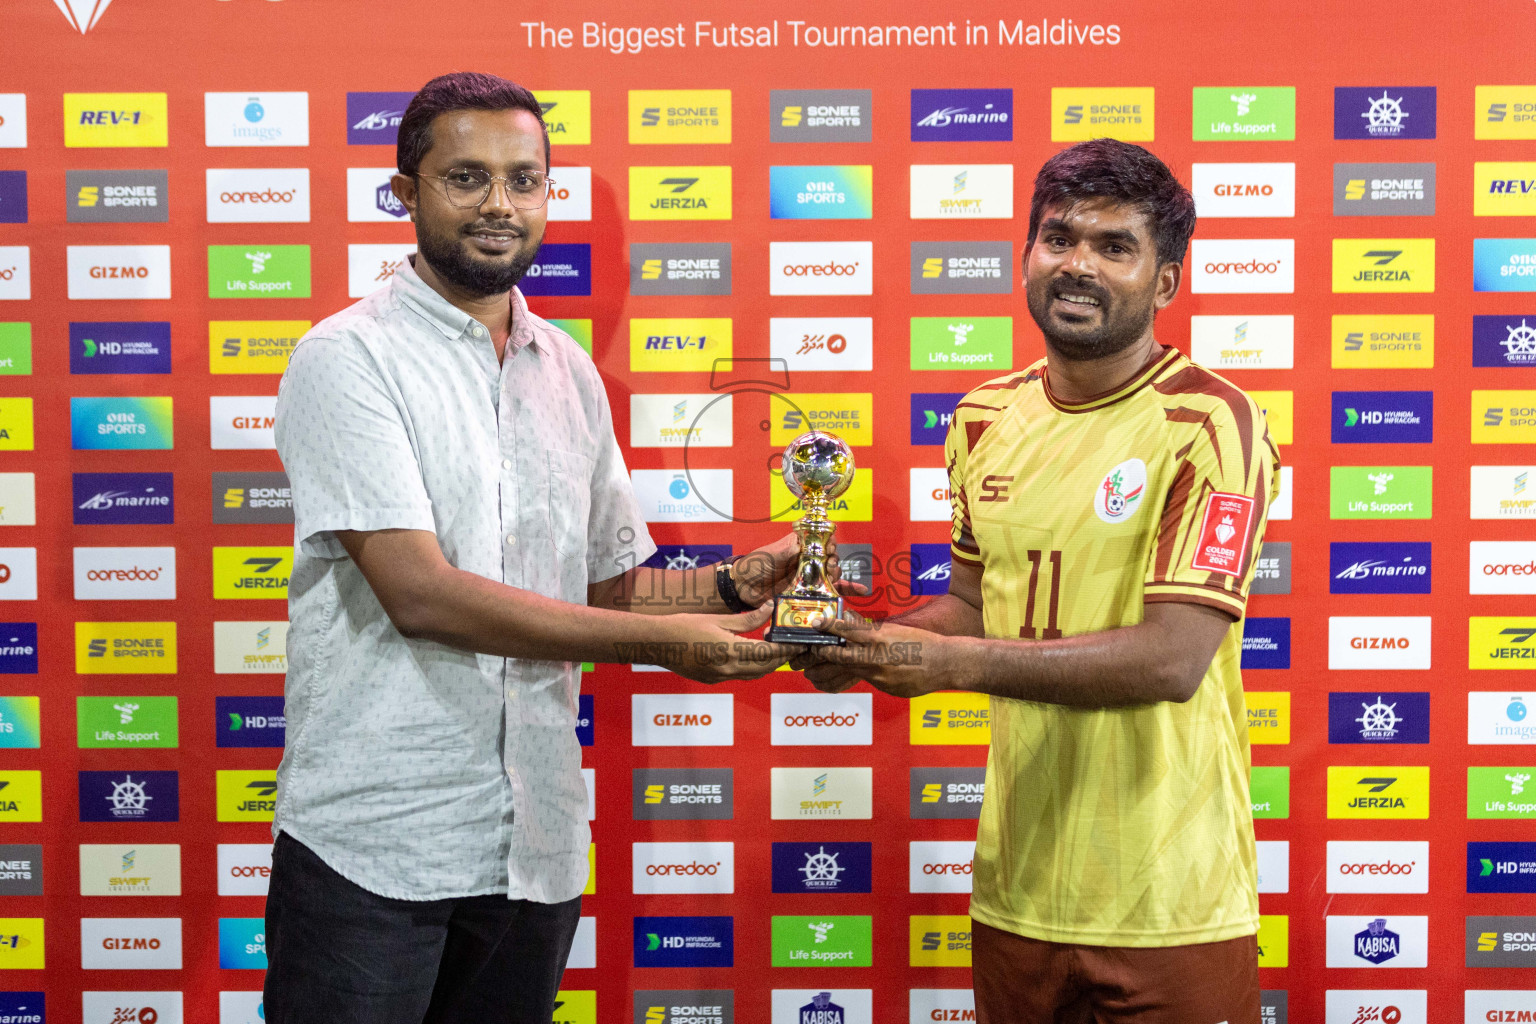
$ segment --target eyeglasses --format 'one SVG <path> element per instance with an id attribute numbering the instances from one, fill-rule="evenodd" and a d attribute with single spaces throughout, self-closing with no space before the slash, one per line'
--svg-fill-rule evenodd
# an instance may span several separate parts
<path id="1" fill-rule="evenodd" d="M 490 194 L 494 182 L 502 182 L 509 202 L 514 208 L 521 210 L 535 210 L 545 206 L 555 180 L 537 171 L 519 171 L 507 177 L 494 176 L 479 168 L 454 168 L 445 175 L 420 175 L 440 180 L 450 204 L 460 208 L 475 208 L 484 203 Z"/>

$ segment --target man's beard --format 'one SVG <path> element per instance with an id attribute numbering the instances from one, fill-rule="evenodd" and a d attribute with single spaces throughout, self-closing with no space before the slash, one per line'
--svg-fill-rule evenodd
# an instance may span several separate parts
<path id="1" fill-rule="evenodd" d="M 471 295 L 484 297 L 508 293 L 524 276 L 536 257 L 539 247 L 537 242 L 512 254 L 510 260 L 496 260 L 478 257 L 470 252 L 459 236 L 445 237 L 429 230 L 418 229 L 418 252 L 439 276 Z"/>
<path id="2" fill-rule="evenodd" d="M 1113 302 L 1103 289 L 1095 286 L 1068 283 L 1059 279 L 1048 280 L 1041 289 L 1029 288 L 1026 295 L 1029 312 L 1051 347 L 1066 359 L 1077 361 L 1088 361 L 1103 358 L 1122 351 L 1134 344 L 1144 335 L 1154 318 L 1154 309 L 1151 301 L 1122 300 Z M 1089 296 L 1098 300 L 1101 323 L 1097 328 L 1062 331 L 1047 317 L 1047 308 L 1055 297 L 1062 292 Z"/>

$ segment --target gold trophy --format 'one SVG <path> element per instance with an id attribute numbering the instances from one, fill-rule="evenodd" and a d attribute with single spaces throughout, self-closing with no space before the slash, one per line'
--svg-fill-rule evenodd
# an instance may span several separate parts
<path id="1" fill-rule="evenodd" d="M 827 566 L 828 546 L 836 527 L 827 516 L 828 505 L 847 490 L 856 472 L 849 444 L 834 435 L 813 429 L 795 438 L 783 452 L 782 477 L 790 492 L 800 499 L 804 513 L 794 529 L 800 541 L 800 558 L 791 588 L 775 596 L 772 622 L 764 637 L 768 642 L 810 645 L 844 645 L 844 638 L 819 631 L 813 624 L 820 619 L 831 620 L 841 618 L 843 599 L 832 586 Z"/>

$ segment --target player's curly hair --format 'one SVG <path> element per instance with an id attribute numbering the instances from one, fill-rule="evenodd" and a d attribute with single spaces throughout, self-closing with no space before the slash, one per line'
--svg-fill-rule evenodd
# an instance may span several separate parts
<path id="1" fill-rule="evenodd" d="M 397 169 L 401 174 L 414 175 L 432 144 L 431 126 L 437 115 L 458 110 L 526 110 L 537 118 L 543 130 L 547 168 L 550 155 L 550 142 L 541 107 L 531 91 L 518 84 L 495 75 L 473 72 L 454 72 L 433 78 L 418 91 L 407 106 L 399 126 L 397 141 Z"/>
<path id="2" fill-rule="evenodd" d="M 1195 204 L 1191 193 L 1162 161 L 1143 147 L 1106 138 L 1079 143 L 1057 153 L 1044 164 L 1036 177 L 1030 211 L 1028 245 L 1032 245 L 1046 206 L 1072 206 L 1088 200 L 1103 199 L 1135 206 L 1146 215 L 1152 227 L 1159 263 L 1182 263 L 1196 225 Z"/>

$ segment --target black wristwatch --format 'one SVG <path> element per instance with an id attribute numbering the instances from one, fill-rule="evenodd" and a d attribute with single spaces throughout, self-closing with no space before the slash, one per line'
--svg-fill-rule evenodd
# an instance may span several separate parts
<path id="1" fill-rule="evenodd" d="M 731 568 L 740 556 L 717 563 L 715 570 L 715 581 L 717 593 L 731 613 L 740 613 L 750 610 L 751 606 L 743 601 L 731 573 Z"/>

